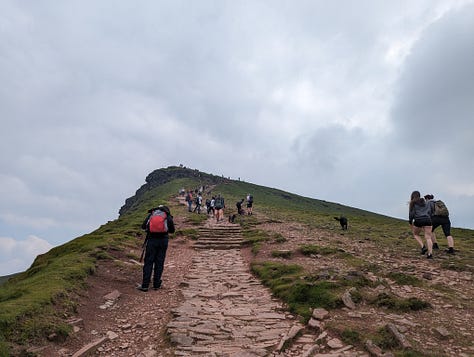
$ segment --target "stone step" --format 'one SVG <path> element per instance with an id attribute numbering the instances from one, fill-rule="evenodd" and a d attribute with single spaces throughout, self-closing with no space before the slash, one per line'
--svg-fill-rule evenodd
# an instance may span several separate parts
<path id="1" fill-rule="evenodd" d="M 196 243 L 193 247 L 196 249 L 207 249 L 222 250 L 233 249 L 237 249 L 241 248 L 242 245 L 238 243 L 231 243 L 211 244 L 200 244 Z"/>
<path id="2" fill-rule="evenodd" d="M 242 228 L 238 225 L 225 225 L 219 225 L 208 227 L 200 227 L 198 240 L 194 244 L 194 248 L 202 250 L 205 249 L 217 249 L 221 250 L 228 249 L 238 249 L 245 243 L 242 234 Z"/>
<path id="3" fill-rule="evenodd" d="M 202 229 L 202 228 L 198 231 L 202 234 L 241 234 L 241 229 Z"/>
<path id="4" fill-rule="evenodd" d="M 212 237 L 208 236 L 208 237 L 199 236 L 198 241 L 218 241 L 216 242 L 223 241 L 244 241 L 243 237 L 234 236 L 228 237 L 218 236 L 217 238 L 216 236 Z"/>
<path id="5" fill-rule="evenodd" d="M 236 238 L 243 239 L 243 236 L 240 234 L 235 234 L 227 235 L 229 234 L 219 235 L 215 235 L 217 234 L 209 235 L 201 234 L 197 237 L 202 238 L 206 238 L 225 239 L 231 239 Z"/>

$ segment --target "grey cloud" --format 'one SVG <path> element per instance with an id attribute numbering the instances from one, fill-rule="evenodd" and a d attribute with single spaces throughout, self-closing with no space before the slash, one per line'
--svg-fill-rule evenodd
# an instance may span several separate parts
<path id="1" fill-rule="evenodd" d="M 339 125 L 322 128 L 311 134 L 306 137 L 301 137 L 295 141 L 292 147 L 293 155 L 298 158 L 299 163 L 304 163 L 313 167 L 317 170 L 329 172 L 342 170 L 353 166 L 353 157 L 363 157 L 360 153 L 363 149 L 366 136 L 360 129 L 349 130 Z"/>
<path id="2" fill-rule="evenodd" d="M 427 28 L 414 46 L 411 54 L 407 59 L 398 83 L 398 95 L 393 106 L 392 117 L 396 130 L 396 140 L 416 149 L 435 151 L 440 150 L 448 150 L 463 155 L 468 152 L 474 152 L 472 118 L 474 111 L 474 52 L 473 40 L 474 36 L 474 5 L 470 5 L 456 12 L 449 13 Z M 473 158 L 466 157 L 471 163 Z"/>

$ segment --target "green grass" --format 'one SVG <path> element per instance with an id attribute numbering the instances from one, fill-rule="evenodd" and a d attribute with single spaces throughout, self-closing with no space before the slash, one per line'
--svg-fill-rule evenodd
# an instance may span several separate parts
<path id="1" fill-rule="evenodd" d="M 207 214 L 205 213 L 198 214 L 196 213 L 186 212 L 187 222 L 188 222 L 193 225 L 198 226 L 202 225 L 204 221 L 208 220 L 207 219 Z"/>
<path id="2" fill-rule="evenodd" d="M 283 243 L 287 241 L 287 240 L 282 234 L 278 233 L 273 233 L 271 238 L 272 238 L 275 243 Z"/>
<path id="3" fill-rule="evenodd" d="M 341 333 L 341 340 L 347 344 L 355 345 L 359 345 L 362 343 L 362 339 L 360 334 L 358 331 L 351 329 L 344 329 Z"/>
<path id="4" fill-rule="evenodd" d="M 381 307 L 387 308 L 393 311 L 403 312 L 416 311 L 431 308 L 431 304 L 428 302 L 419 299 L 415 297 L 405 298 L 399 298 L 391 294 L 383 293 L 379 293 L 375 298 L 370 301 L 371 304 Z"/>
<path id="5" fill-rule="evenodd" d="M 277 251 L 272 251 L 271 256 L 277 258 L 283 258 L 287 259 L 291 258 L 292 254 L 292 251 L 288 250 L 275 250 Z"/>
<path id="6" fill-rule="evenodd" d="M 262 230 L 256 229 L 248 229 L 243 231 L 244 242 L 247 244 L 252 244 L 260 242 L 268 241 L 271 239 L 269 234 L 266 232 Z"/>
<path id="7" fill-rule="evenodd" d="M 322 281 L 309 282 L 304 280 L 303 269 L 301 266 L 289 264 L 282 264 L 274 262 L 262 262 L 252 264 L 252 270 L 272 291 L 274 295 L 280 298 L 288 304 L 290 311 L 299 315 L 306 321 L 310 318 L 313 309 L 317 307 L 332 309 L 342 306 L 342 303 L 339 297 L 341 285 L 336 282 Z"/>
<path id="8" fill-rule="evenodd" d="M 422 285 L 422 281 L 416 277 L 415 276 L 399 272 L 391 272 L 387 274 L 387 277 L 395 281 L 397 284 L 402 285 L 420 286 Z"/>
<path id="9" fill-rule="evenodd" d="M 375 334 L 369 337 L 375 344 L 384 350 L 390 350 L 397 357 L 431 357 L 440 356 L 439 354 L 435 354 L 430 352 L 430 354 L 425 354 L 421 352 L 414 349 L 403 349 L 399 342 L 395 338 L 388 330 L 387 325 L 378 330 Z"/>

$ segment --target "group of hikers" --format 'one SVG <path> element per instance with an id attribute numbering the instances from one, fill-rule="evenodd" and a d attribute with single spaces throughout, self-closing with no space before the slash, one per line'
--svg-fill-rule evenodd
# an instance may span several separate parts
<path id="1" fill-rule="evenodd" d="M 421 247 L 421 255 L 427 254 L 428 259 L 433 259 L 433 250 L 438 250 L 439 248 L 434 231 L 437 227 L 441 226 L 444 234 L 447 238 L 448 246 L 446 253 L 451 254 L 455 254 L 454 247 L 454 241 L 451 232 L 451 224 L 449 216 L 449 212 L 443 201 L 439 200 L 435 200 L 433 194 L 428 194 L 422 197 L 419 191 L 413 191 L 410 198 L 409 209 L 409 222 L 415 239 Z M 419 235 L 423 230 L 426 243 L 425 245 Z"/>
<path id="2" fill-rule="evenodd" d="M 173 217 L 168 207 L 163 205 L 160 205 L 149 210 L 147 215 L 142 224 L 141 228 L 146 231 L 146 238 L 143 244 L 143 251 L 140 260 L 144 262 L 142 283 L 136 287 L 139 291 L 147 292 L 151 283 L 154 290 L 160 289 L 162 282 L 161 278 L 163 273 L 164 265 L 169 239 L 168 233 L 175 233 L 175 227 Z M 206 204 L 207 214 L 216 218 L 217 222 L 223 221 L 225 202 L 224 198 L 219 194 L 206 199 Z M 205 187 L 201 187 L 194 191 L 195 196 L 193 199 L 193 191 L 181 189 L 178 193 L 182 196 L 184 195 L 187 203 L 189 212 L 194 212 L 201 213 L 202 205 L 202 197 Z M 247 200 L 247 215 L 253 215 L 253 196 L 249 193 L 246 198 Z M 238 214 L 246 214 L 242 207 L 243 199 L 236 203 L 237 210 Z"/>
<path id="3" fill-rule="evenodd" d="M 455 254 L 453 238 L 451 234 L 451 224 L 448 210 L 442 200 L 435 200 L 433 195 L 429 194 L 422 197 L 419 191 L 412 191 L 409 206 L 409 222 L 415 239 L 420 246 L 422 255 L 427 254 L 428 259 L 433 259 L 433 250 L 438 250 L 439 248 L 434 231 L 437 227 L 441 226 L 448 243 L 447 254 Z M 150 209 L 142 225 L 142 229 L 146 230 L 147 234 L 143 247 L 142 259 L 144 254 L 143 278 L 142 285 L 136 286 L 138 290 L 147 292 L 152 281 L 154 290 L 160 289 L 162 283 L 161 279 L 169 240 L 168 233 L 174 233 L 175 229 L 172 214 L 167 206 L 162 205 Z M 207 199 L 205 203 L 208 215 L 215 217 L 217 222 L 223 221 L 225 202 L 224 198 L 219 194 Z M 204 187 L 194 191 L 195 195 L 194 199 L 192 190 L 180 190 L 180 195 L 184 195 L 187 203 L 189 212 L 201 213 Z M 253 196 L 249 193 L 245 199 L 243 198 L 236 203 L 237 215 L 253 215 Z M 419 235 L 423 230 L 426 243 L 425 245 Z M 246 199 L 246 212 L 242 207 Z M 343 224 L 338 217 L 334 217 L 339 220 L 344 230 Z M 347 219 L 344 227 L 347 229 Z M 195 205 L 193 210 L 193 202 Z M 234 219 L 236 215 L 232 215 Z"/>
<path id="4" fill-rule="evenodd" d="M 224 197 L 219 194 L 216 196 L 212 196 L 206 199 L 205 204 L 207 214 L 213 217 L 215 217 L 217 222 L 223 221 L 224 211 L 226 207 Z M 188 212 L 192 212 L 200 214 L 203 207 L 203 188 L 194 190 L 194 195 L 192 190 L 185 191 L 185 200 L 187 204 L 188 208 Z M 245 200 L 244 197 L 236 203 L 237 213 L 239 215 L 253 215 L 253 196 L 249 193 L 246 197 L 246 202 L 247 212 L 242 207 Z M 184 191 L 180 190 L 180 194 Z"/>

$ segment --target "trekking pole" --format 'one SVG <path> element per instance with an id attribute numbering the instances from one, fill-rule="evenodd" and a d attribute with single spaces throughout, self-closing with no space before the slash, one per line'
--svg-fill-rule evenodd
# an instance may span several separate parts
<path id="1" fill-rule="evenodd" d="M 143 260 L 146 248 L 147 239 L 146 238 L 142 246 L 142 252 L 139 260 L 140 264 Z"/>

